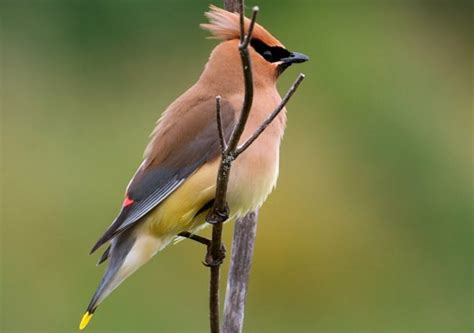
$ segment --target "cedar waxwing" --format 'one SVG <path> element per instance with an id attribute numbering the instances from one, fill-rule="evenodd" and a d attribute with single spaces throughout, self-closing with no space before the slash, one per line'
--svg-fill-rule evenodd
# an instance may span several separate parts
<path id="1" fill-rule="evenodd" d="M 110 260 L 107 269 L 80 323 L 80 330 L 85 328 L 100 303 L 128 277 L 176 238 L 179 233 L 186 231 L 195 233 L 205 226 L 205 217 L 212 204 L 215 193 L 216 178 L 220 160 L 219 141 L 216 120 L 216 96 L 221 95 L 221 115 L 224 133 L 228 139 L 240 113 L 244 97 L 244 85 L 241 61 L 238 49 L 240 33 L 239 14 L 211 6 L 206 15 L 211 23 L 200 25 L 216 38 L 222 40 L 213 50 L 198 82 L 171 104 L 159 119 L 144 154 L 144 159 L 128 186 L 120 212 L 117 217 L 93 247 L 91 253 L 103 245 L 110 243 L 97 264 Z M 276 184 L 279 167 L 279 149 L 286 122 L 286 114 L 283 110 L 262 134 L 233 164 L 227 190 L 227 199 L 230 209 L 230 219 L 234 219 L 260 207 Z M 288 51 L 279 41 L 260 25 L 255 24 L 249 51 L 253 67 L 254 93 L 253 105 L 241 141 L 245 141 L 260 125 L 281 101 L 276 85 L 279 75 L 292 64 L 308 61 L 308 57 L 302 54 Z M 245 25 L 248 30 L 250 20 L 245 19 Z"/>

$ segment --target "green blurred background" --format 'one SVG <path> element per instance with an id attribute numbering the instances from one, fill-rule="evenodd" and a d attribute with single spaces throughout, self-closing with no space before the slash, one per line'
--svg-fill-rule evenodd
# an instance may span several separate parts
<path id="1" fill-rule="evenodd" d="M 301 70 L 308 77 L 289 105 L 289 122 L 283 144 L 279 184 L 261 211 L 255 257 L 246 311 L 246 332 L 473 332 L 472 117 L 472 3 L 451 1 L 288 1 L 252 0 L 246 4 L 261 6 L 260 21 L 291 49 L 311 55 L 311 62 L 287 70 L 279 85 L 283 93 Z M 198 27 L 210 0 L 166 1 L 1 1 L 1 137 L 2 141 L 1 274 L 1 332 L 76 332 L 79 321 L 104 269 L 95 267 L 96 257 L 88 257 L 89 248 L 118 212 L 125 187 L 139 163 L 147 138 L 162 110 L 197 79 L 215 42 L 204 38 L 208 35 Z M 88 332 L 207 332 L 207 270 L 200 264 L 205 249 L 188 241 L 166 249 L 118 289 L 99 310 L 88 328 Z M 232 229 L 228 224 L 224 235 L 229 245 Z"/>

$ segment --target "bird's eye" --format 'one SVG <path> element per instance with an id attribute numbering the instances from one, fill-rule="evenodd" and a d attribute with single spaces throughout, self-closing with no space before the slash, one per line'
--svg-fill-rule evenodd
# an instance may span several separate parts
<path id="1" fill-rule="evenodd" d="M 262 56 L 268 61 L 271 61 L 272 59 L 272 52 L 270 50 L 266 50 L 268 51 L 263 52 Z"/>

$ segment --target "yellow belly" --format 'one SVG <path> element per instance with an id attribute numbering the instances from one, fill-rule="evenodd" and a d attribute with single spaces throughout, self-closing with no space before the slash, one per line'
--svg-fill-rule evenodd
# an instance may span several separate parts
<path id="1" fill-rule="evenodd" d="M 220 157 L 212 162 L 204 165 L 192 175 L 173 193 L 162 203 L 145 217 L 145 224 L 150 233 L 161 240 L 162 248 L 171 242 L 178 233 L 185 231 L 195 232 L 204 225 L 205 213 L 199 213 L 202 207 L 214 198 L 216 178 Z M 278 174 L 278 149 L 268 150 L 263 153 L 251 148 L 243 154 L 233 163 L 228 187 L 227 198 L 230 209 L 230 219 L 237 218 L 259 207 L 264 201 L 275 185 Z"/>

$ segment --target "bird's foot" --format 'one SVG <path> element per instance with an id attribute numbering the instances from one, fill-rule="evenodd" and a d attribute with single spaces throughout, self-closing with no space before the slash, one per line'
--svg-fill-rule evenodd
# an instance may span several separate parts
<path id="1" fill-rule="evenodd" d="M 215 212 L 212 208 L 209 212 L 209 213 L 206 218 L 206 222 L 213 224 L 222 223 L 226 221 L 229 217 L 230 210 L 228 205 L 226 201 L 224 210 L 221 211 L 217 210 Z"/>
<path id="2" fill-rule="evenodd" d="M 206 267 L 215 267 L 221 265 L 226 256 L 226 249 L 225 247 L 222 243 L 221 246 L 217 254 L 218 255 L 214 257 L 211 250 L 211 246 L 207 246 L 207 252 L 204 260 L 203 263 Z"/>
<path id="3" fill-rule="evenodd" d="M 221 265 L 226 256 L 226 247 L 222 244 L 215 258 L 212 254 L 212 240 L 196 235 L 192 234 L 189 232 L 180 232 L 178 236 L 190 239 L 202 244 L 206 245 L 207 250 L 205 258 L 202 263 L 207 267 L 213 267 Z"/>

